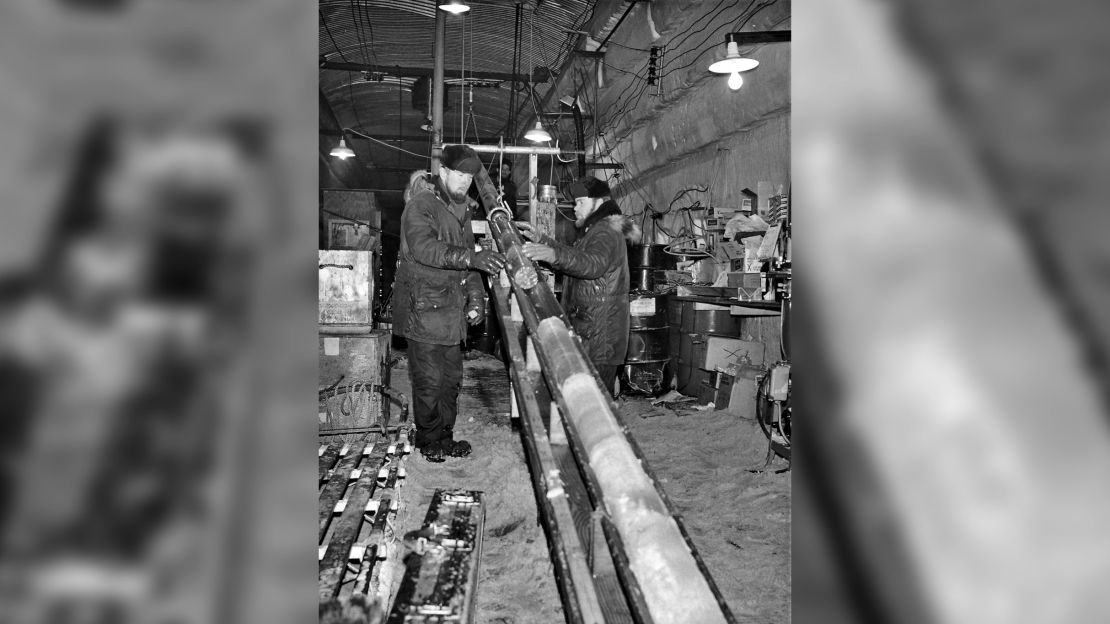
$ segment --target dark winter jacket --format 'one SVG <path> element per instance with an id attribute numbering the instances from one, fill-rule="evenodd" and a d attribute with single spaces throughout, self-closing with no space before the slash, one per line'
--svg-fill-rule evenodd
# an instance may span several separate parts
<path id="1" fill-rule="evenodd" d="M 555 249 L 555 260 L 551 263 L 552 267 L 568 276 L 564 285 L 563 306 L 576 332 L 582 340 L 588 356 L 595 366 L 622 364 L 625 359 L 629 335 L 629 276 L 626 241 L 638 242 L 641 231 L 633 219 L 622 215 L 618 206 L 613 201 L 605 201 L 584 223 L 580 237 L 570 247 L 546 238 L 542 242 Z"/>
<path id="2" fill-rule="evenodd" d="M 477 271 L 469 269 L 474 243 L 470 217 L 465 203 L 451 203 L 439 177 L 429 177 L 425 186 L 415 192 L 404 208 L 400 227 L 401 241 L 393 294 L 393 334 L 430 344 L 455 345 L 464 339 L 466 331 L 465 311 L 470 304 L 481 308 L 484 297 L 482 280 Z"/>

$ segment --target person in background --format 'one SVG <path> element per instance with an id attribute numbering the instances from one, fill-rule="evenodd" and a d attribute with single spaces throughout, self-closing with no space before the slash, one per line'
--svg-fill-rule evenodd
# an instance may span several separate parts
<path id="1" fill-rule="evenodd" d="M 517 223 L 523 236 L 528 239 L 521 250 L 528 258 L 546 263 L 567 276 L 562 303 L 575 331 L 579 336 L 606 389 L 615 396 L 615 377 L 626 356 L 629 333 L 629 274 L 625 241 L 638 242 L 642 232 L 635 220 L 622 214 L 617 204 L 613 201 L 608 184 L 595 178 L 586 177 L 570 184 L 566 192 L 575 202 L 575 214 L 579 237 L 572 246 L 567 246 L 539 233 L 528 223 Z"/>
<path id="2" fill-rule="evenodd" d="M 510 209 L 516 220 L 521 218 L 518 210 L 517 199 L 518 188 L 512 177 L 512 172 L 513 162 L 508 159 L 502 159 L 500 167 L 500 185 L 504 200 Z"/>
<path id="3" fill-rule="evenodd" d="M 454 439 L 458 394 L 463 372 L 460 342 L 466 338 L 466 324 L 477 325 L 484 319 L 484 291 L 478 270 L 495 275 L 504 265 L 504 257 L 491 250 L 475 251 L 470 216 L 467 209 L 467 192 L 475 175 L 483 166 L 473 148 L 453 144 L 442 151 L 440 176 L 414 174 L 406 191 L 407 200 L 402 214 L 399 259 L 394 288 L 394 334 L 407 339 L 413 410 L 416 429 L 414 444 L 429 462 L 442 462 L 447 457 L 464 457 L 471 453 L 469 442 Z"/>

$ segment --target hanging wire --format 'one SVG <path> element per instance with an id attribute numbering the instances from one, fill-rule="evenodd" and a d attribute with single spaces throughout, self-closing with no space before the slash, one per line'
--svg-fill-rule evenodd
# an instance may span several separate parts
<path id="1" fill-rule="evenodd" d="M 428 159 L 429 155 L 415 153 L 395 146 L 350 128 L 344 128 L 343 130 L 352 134 L 385 146 L 392 149 L 424 159 Z"/>
<path id="2" fill-rule="evenodd" d="M 532 79 L 532 73 L 534 69 L 535 59 L 534 32 L 534 25 L 535 9 L 533 8 L 530 18 L 529 29 L 529 55 L 530 65 L 528 69 L 528 79 L 529 97 L 537 117 L 537 121 L 542 124 L 542 120 L 535 95 L 535 90 Z"/>
<path id="3" fill-rule="evenodd" d="M 403 128 L 402 124 L 403 114 L 403 93 L 404 91 L 401 77 L 397 77 L 397 83 L 399 100 L 398 117 L 398 141 L 401 141 L 400 137 L 403 135 Z M 397 154 L 397 166 L 400 167 L 400 153 Z"/>
<path id="4" fill-rule="evenodd" d="M 466 17 L 463 13 L 460 17 L 460 41 L 461 51 L 460 74 L 461 79 L 460 86 L 460 104 L 459 108 L 460 116 L 460 126 L 459 143 L 465 143 L 465 111 L 466 59 L 466 46 L 465 33 Z"/>

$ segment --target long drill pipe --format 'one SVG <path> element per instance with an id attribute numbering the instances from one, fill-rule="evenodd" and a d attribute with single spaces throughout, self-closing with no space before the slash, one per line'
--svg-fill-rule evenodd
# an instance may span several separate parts
<path id="1" fill-rule="evenodd" d="M 520 251 L 522 240 L 512 224 L 508 211 L 498 202 L 496 190 L 484 169 L 474 176 L 481 198 L 487 209 L 490 230 L 508 260 L 509 269 L 526 327 L 534 339 L 537 353 L 570 426 L 567 433 L 577 437 L 586 454 L 590 468 L 600 486 L 604 504 L 622 540 L 630 568 L 642 590 L 653 621 L 681 624 L 726 624 L 730 622 L 678 526 L 626 436 L 578 340 L 573 337 L 562 310 L 544 281 L 528 279 L 526 266 L 534 277 L 536 268 Z"/>
<path id="2" fill-rule="evenodd" d="M 546 283 L 540 281 L 535 265 L 522 253 L 523 240 L 512 222 L 511 213 L 499 202 L 497 191 L 488 174 L 484 170 L 477 173 L 474 179 L 483 203 L 487 207 L 488 222 L 491 233 L 506 257 L 510 278 L 518 292 L 526 293 L 526 302 L 517 297 L 528 327 L 538 326 L 539 321 L 554 316 L 567 323 L 561 307 Z"/>

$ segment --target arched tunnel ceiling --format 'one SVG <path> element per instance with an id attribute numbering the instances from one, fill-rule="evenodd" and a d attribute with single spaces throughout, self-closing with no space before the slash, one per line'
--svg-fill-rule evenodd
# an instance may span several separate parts
<path id="1" fill-rule="evenodd" d="M 707 71 L 710 61 L 723 57 L 725 32 L 789 30 L 790 0 L 754 0 L 738 3 L 727 0 L 468 0 L 472 10 L 462 16 L 446 15 L 445 65 L 448 87 L 444 124 L 444 140 L 529 145 L 521 136 L 535 121 L 537 108 L 545 114 L 545 125 L 565 149 L 576 144 L 575 124 L 558 99 L 577 93 L 585 114 L 583 125 L 587 165 L 615 164 L 625 168 L 624 181 L 713 145 L 719 138 L 736 135 L 789 108 L 789 44 L 758 43 L 743 45 L 740 52 L 761 62 L 758 69 L 746 75 L 742 91 L 729 93 L 724 77 Z M 411 170 L 427 166 L 432 136 L 421 129 L 427 114 L 412 105 L 418 77 L 431 82 L 436 8 L 434 0 L 322 0 L 319 5 L 321 172 L 348 186 L 401 188 Z M 344 164 L 326 155 L 337 143 L 339 128 L 351 128 L 413 153 L 406 154 L 379 143 L 346 135 L 358 158 Z M 518 8 L 521 16 L 517 76 L 535 75 L 535 106 L 528 96 L 528 82 L 517 82 L 516 105 L 510 112 L 515 26 Z M 651 46 L 662 50 L 657 83 L 648 81 Z M 577 175 L 571 161 L 562 160 L 559 176 Z M 608 42 L 602 52 L 590 53 L 602 41 Z M 342 179 L 351 172 L 359 179 Z M 457 78 L 461 69 L 469 79 Z"/>
<path id="2" fill-rule="evenodd" d="M 436 3 L 432 0 L 322 0 L 319 4 L 319 33 L 321 106 L 326 99 L 340 127 L 351 128 L 420 154 L 427 154 L 431 136 L 420 129 L 427 115 L 413 106 L 414 69 L 431 72 L 434 64 L 433 51 Z M 544 0 L 538 1 L 488 0 L 470 2 L 471 10 L 460 16 L 446 15 L 445 67 L 449 83 L 444 115 L 444 139 L 457 142 L 464 127 L 466 142 L 495 142 L 504 135 L 506 144 L 516 143 L 535 114 L 525 83 L 518 83 L 516 113 L 510 114 L 511 81 L 507 79 L 450 79 L 452 71 L 512 74 L 517 6 L 521 6 L 522 24 L 517 73 L 527 75 L 530 68 L 545 68 L 557 72 L 579 40 L 578 34 L 564 32 L 578 30 L 592 18 L 596 2 L 585 0 Z M 360 147 L 355 139 L 352 146 L 361 157 L 379 165 L 413 169 L 421 160 L 371 143 Z M 537 97 L 544 97 L 553 84 L 549 81 L 535 84 Z M 516 119 L 515 137 L 508 136 L 510 116 Z"/>

